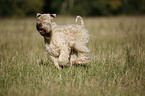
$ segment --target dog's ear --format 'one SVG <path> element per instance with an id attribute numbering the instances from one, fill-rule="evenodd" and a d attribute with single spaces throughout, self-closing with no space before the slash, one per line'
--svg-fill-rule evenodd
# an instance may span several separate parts
<path id="1" fill-rule="evenodd" d="M 56 16 L 56 14 L 50 14 L 50 15 L 53 20 Z"/>
<path id="2" fill-rule="evenodd" d="M 40 17 L 41 15 L 42 14 L 38 13 L 37 12 L 36 17 Z"/>

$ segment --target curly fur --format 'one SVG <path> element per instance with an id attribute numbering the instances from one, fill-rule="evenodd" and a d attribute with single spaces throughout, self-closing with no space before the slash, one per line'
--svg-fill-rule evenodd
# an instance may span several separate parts
<path id="1" fill-rule="evenodd" d="M 86 28 L 85 30 L 83 19 L 80 16 L 76 18 L 76 21 L 79 17 L 81 20 L 81 25 L 77 24 L 58 25 L 54 22 L 53 17 L 50 15 L 52 14 L 42 14 L 38 13 L 37 16 L 37 29 L 44 38 L 45 44 L 45 46 L 52 60 L 57 68 L 60 69 L 59 65 L 64 65 L 71 64 L 69 65 L 78 64 L 82 64 L 87 63 L 89 62 L 88 53 L 89 55 L 89 50 L 87 47 L 87 45 L 89 41 L 90 35 L 89 37 L 89 33 Z"/>

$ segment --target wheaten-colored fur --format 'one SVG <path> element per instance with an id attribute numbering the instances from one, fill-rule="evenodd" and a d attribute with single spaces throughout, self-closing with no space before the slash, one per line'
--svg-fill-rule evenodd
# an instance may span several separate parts
<path id="1" fill-rule="evenodd" d="M 83 20 L 80 16 L 76 18 L 76 23 L 78 18 L 79 18 L 81 22 L 81 25 L 77 24 L 58 25 L 56 24 L 50 14 L 38 14 L 42 16 L 37 17 L 37 24 L 41 24 L 42 26 L 40 27 L 46 30 L 46 33 L 51 33 L 50 39 L 47 39 L 47 36 L 44 35 L 45 46 L 52 60 L 57 68 L 60 69 L 59 65 L 65 65 L 70 64 L 70 66 L 74 64 L 84 64 L 89 62 L 88 53 L 89 55 L 89 50 L 87 47 L 87 45 L 89 41 L 89 34 L 88 30 L 85 29 Z"/>

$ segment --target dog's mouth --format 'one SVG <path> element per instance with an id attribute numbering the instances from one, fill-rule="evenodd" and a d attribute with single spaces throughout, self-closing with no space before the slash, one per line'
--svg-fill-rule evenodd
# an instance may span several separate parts
<path id="1" fill-rule="evenodd" d="M 44 29 L 40 28 L 37 30 L 39 31 L 41 35 L 45 35 L 46 33 L 46 31 Z"/>
<path id="2" fill-rule="evenodd" d="M 38 30 L 41 35 L 45 37 L 50 37 L 51 36 L 51 32 L 46 32 L 46 30 L 42 29 L 40 29 Z"/>
<path id="3" fill-rule="evenodd" d="M 42 27 L 42 24 L 37 24 L 36 27 L 40 34 L 43 36 L 47 33 L 46 30 L 45 31 Z"/>
<path id="4" fill-rule="evenodd" d="M 51 31 L 49 32 L 43 28 L 42 29 L 42 25 L 41 24 L 37 24 L 36 27 L 40 34 L 48 40 L 52 39 L 51 38 Z"/>

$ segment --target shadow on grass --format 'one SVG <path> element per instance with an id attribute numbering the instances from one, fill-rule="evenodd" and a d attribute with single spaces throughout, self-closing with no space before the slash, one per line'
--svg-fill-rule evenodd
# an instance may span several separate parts
<path id="1" fill-rule="evenodd" d="M 87 69 L 90 67 L 86 64 L 74 64 L 73 66 L 65 65 L 67 66 L 63 65 L 65 66 L 61 65 L 59 66 L 63 69 L 72 67 L 79 68 L 86 68 L 84 69 L 88 68 Z M 46 66 L 46 67 L 51 66 L 55 67 L 54 66 L 54 64 L 50 61 L 44 62 L 46 61 L 42 60 L 39 62 L 39 65 Z"/>
<path id="2" fill-rule="evenodd" d="M 86 64 L 76 64 L 78 65 L 72 65 L 75 67 L 79 67 L 86 68 L 90 67 Z"/>
<path id="3" fill-rule="evenodd" d="M 59 66 L 63 69 L 64 68 L 76 67 L 74 68 L 86 68 L 90 67 L 86 64 L 79 64 L 70 66 L 69 65 L 67 66 L 63 65 L 65 66 L 61 65 Z"/>

